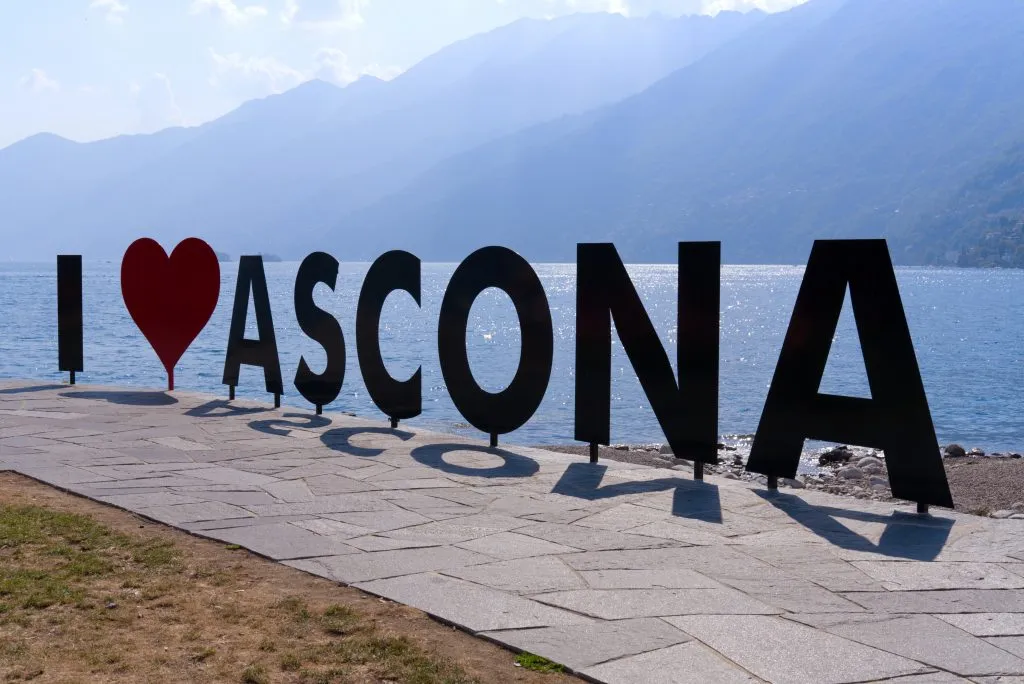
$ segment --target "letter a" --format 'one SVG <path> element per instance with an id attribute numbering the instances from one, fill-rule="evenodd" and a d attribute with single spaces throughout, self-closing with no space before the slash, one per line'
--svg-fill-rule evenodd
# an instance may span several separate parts
<path id="1" fill-rule="evenodd" d="M 893 497 L 952 509 L 953 504 L 886 240 L 865 240 L 819 240 L 814 243 L 748 461 L 747 470 L 773 477 L 795 477 L 805 438 L 847 443 L 884 450 Z M 818 393 L 848 285 L 871 394 L 870 399 L 822 394 Z"/>
<path id="2" fill-rule="evenodd" d="M 275 395 L 275 405 L 279 404 L 280 396 L 283 392 L 283 384 L 266 280 L 261 256 L 241 256 L 240 260 L 222 383 L 231 387 L 232 398 L 239 381 L 240 368 L 242 364 L 260 367 L 264 372 L 266 391 Z M 259 340 L 244 339 L 249 296 L 252 290 Z"/>

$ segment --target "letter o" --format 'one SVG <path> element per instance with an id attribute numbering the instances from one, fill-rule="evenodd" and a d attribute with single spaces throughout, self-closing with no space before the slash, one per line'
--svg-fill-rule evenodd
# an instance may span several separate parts
<path id="1" fill-rule="evenodd" d="M 458 267 L 451 278 L 443 299 L 439 318 L 438 345 L 441 370 L 451 398 L 462 416 L 477 429 L 492 435 L 510 433 L 526 423 L 538 408 L 546 392 L 551 372 L 553 357 L 553 326 L 548 302 L 541 282 L 528 262 L 515 252 L 504 247 L 490 246 L 473 252 Z M 502 392 L 492 393 L 481 388 L 472 375 L 466 345 L 468 318 L 473 302 L 484 290 L 491 287 L 500 289 L 508 295 L 515 306 L 521 330 L 521 350 L 519 366 L 511 383 Z"/>

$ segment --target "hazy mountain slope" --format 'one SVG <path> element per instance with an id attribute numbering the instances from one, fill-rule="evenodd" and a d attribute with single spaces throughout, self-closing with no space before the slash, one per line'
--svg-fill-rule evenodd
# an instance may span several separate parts
<path id="1" fill-rule="evenodd" d="M 962 265 L 983 266 L 995 265 L 1024 267 L 1024 142 L 1015 145 L 968 182 L 946 203 L 920 220 L 905 240 L 907 250 L 916 260 L 928 263 L 958 263 Z"/>
<path id="2" fill-rule="evenodd" d="M 455 85 L 440 89 L 413 106 L 394 109 L 356 126 L 325 133 L 319 130 L 307 137 L 308 146 L 295 146 L 286 151 L 288 168 L 324 169 L 325 181 L 298 205 L 285 207 L 271 218 L 266 233 L 272 234 L 275 226 L 291 225 L 309 230 L 316 237 L 328 233 L 346 213 L 401 188 L 438 161 L 536 123 L 586 111 L 616 101 L 641 90 L 682 65 L 688 64 L 761 20 L 761 14 L 722 13 L 717 17 L 634 19 L 604 14 L 577 15 L 550 22 L 520 21 L 506 29 L 531 47 L 525 58 L 507 44 L 515 42 L 504 35 L 494 56 L 473 71 L 465 70 Z M 422 77 L 415 68 L 395 81 L 395 88 L 404 93 L 407 78 L 416 80 L 410 88 L 417 91 Z M 549 39 L 544 42 L 532 33 L 539 27 Z M 470 47 L 459 44 L 450 48 L 459 51 Z M 464 42 L 476 44 L 490 35 Z M 446 57 L 447 49 L 429 61 Z"/>
<path id="3" fill-rule="evenodd" d="M 191 188 L 217 185 L 223 173 L 233 173 L 238 166 L 261 162 L 264 155 L 307 126 L 317 124 L 343 104 L 342 90 L 322 82 L 309 82 L 286 94 L 247 103 L 220 119 L 198 127 L 170 129 L 149 135 L 122 136 L 81 145 L 49 134 L 38 135 L 0 150 L 0 226 L 11 258 L 50 258 L 55 252 L 84 251 L 94 244 L 116 244 L 121 250 L 133 239 L 160 225 L 159 216 L 175 212 L 183 202 L 192 201 Z M 182 235 L 201 233 L 203 228 L 193 223 L 181 226 Z M 101 255 L 116 256 L 116 250 Z"/>
<path id="4" fill-rule="evenodd" d="M 225 252 L 270 251 L 298 256 L 295 234 L 333 226 L 348 212 L 402 188 L 411 179 L 446 158 L 526 127 L 624 98 L 758 23 L 762 15 L 725 13 L 717 17 L 630 19 L 605 14 L 576 15 L 548 22 L 526 20 L 450 46 L 388 83 L 363 80 L 341 90 L 322 83 L 305 84 L 293 91 L 244 106 L 220 120 L 202 127 L 188 140 L 140 167 L 112 174 L 73 201 L 52 203 L 54 211 L 15 226 L 29 236 L 44 230 L 51 238 L 42 251 L 77 249 L 91 255 L 117 255 L 132 238 L 144 233 L 171 243 L 189 234 L 201 234 Z M 7 163 L 0 152 L 0 169 Z"/>
<path id="5" fill-rule="evenodd" d="M 407 189 L 338 224 L 349 244 L 369 225 L 390 243 L 414 244 L 425 258 L 453 258 L 486 241 L 511 245 L 536 258 L 572 258 L 576 241 L 614 240 L 631 259 L 670 260 L 677 239 L 722 239 L 725 258 L 735 261 L 803 261 L 815 236 L 898 236 L 919 215 L 954 190 L 1013 140 L 1024 138 L 1024 4 L 1002 0 L 816 0 L 785 13 L 770 16 L 742 36 L 635 96 L 593 115 L 521 133 L 438 166 Z"/>
<path id="6" fill-rule="evenodd" d="M 91 195 L 109 179 L 144 166 L 191 139 L 196 133 L 192 130 L 176 128 L 145 136 L 124 136 L 89 144 L 80 144 L 52 134 L 38 134 L 0 150 L 0 232 L 4 237 L 9 256 L 16 256 L 21 242 L 38 240 L 38 233 L 29 233 L 29 228 L 38 229 L 43 218 L 52 215 L 55 207 L 74 202 Z"/>

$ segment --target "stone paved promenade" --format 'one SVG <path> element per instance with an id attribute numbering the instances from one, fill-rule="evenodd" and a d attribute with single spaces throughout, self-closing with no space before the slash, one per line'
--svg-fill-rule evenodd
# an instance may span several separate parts
<path id="1" fill-rule="evenodd" d="M 685 471 L 650 469 L 613 462 L 591 465 L 566 455 L 522 448 L 490 449 L 480 443 L 343 416 L 327 416 L 185 393 L 144 392 L 6 382 L 0 385 L 0 470 L 9 469 L 194 533 L 241 546 L 294 567 L 410 605 L 486 638 L 553 659 L 598 682 L 777 682 L 1024 682 L 1024 520 L 983 519 L 940 510 L 921 518 L 907 506 L 883 505 L 790 490 L 774 495 L 716 477 L 696 484 Z"/>

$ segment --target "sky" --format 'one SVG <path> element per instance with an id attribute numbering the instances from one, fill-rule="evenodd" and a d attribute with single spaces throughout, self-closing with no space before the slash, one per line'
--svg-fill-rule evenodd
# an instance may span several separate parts
<path id="1" fill-rule="evenodd" d="M 446 45 L 525 17 L 548 18 L 575 12 L 613 12 L 630 16 L 695 14 L 758 8 L 770 11 L 786 9 L 805 0 L 0 0 L 0 148 L 39 132 L 49 132 L 82 142 L 123 134 L 148 133 L 171 126 L 199 124 L 221 116 L 247 100 L 281 92 L 316 77 L 344 86 L 365 73 L 389 80 Z"/>

